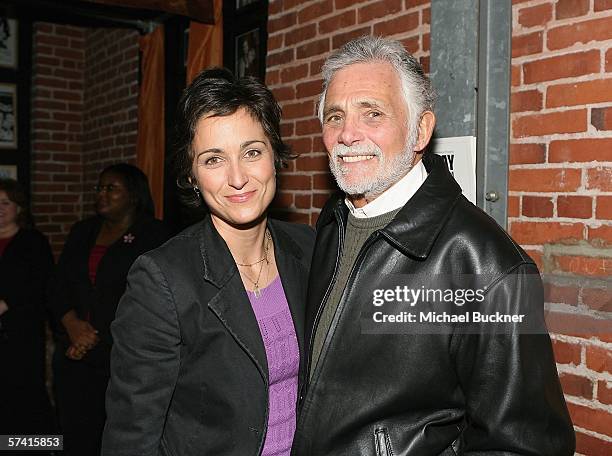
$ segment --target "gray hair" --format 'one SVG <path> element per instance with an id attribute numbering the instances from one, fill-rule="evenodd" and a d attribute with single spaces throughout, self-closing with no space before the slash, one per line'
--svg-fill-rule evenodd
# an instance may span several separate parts
<path id="1" fill-rule="evenodd" d="M 363 36 L 347 43 L 329 57 L 322 67 L 323 85 L 323 91 L 319 100 L 318 109 L 318 117 L 323 124 L 323 111 L 327 89 L 336 72 L 350 65 L 358 63 L 367 63 L 375 61 L 387 62 L 393 66 L 399 76 L 409 115 L 409 122 L 414 126 L 418 126 L 418 122 L 423 112 L 429 110 L 433 111 L 435 99 L 435 92 L 429 79 L 425 74 L 418 60 L 408 52 L 400 42 L 386 38 L 370 36 Z"/>

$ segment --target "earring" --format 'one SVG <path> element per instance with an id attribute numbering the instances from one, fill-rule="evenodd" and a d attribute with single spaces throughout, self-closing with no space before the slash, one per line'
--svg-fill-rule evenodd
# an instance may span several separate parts
<path id="1" fill-rule="evenodd" d="M 194 186 L 193 189 L 198 198 L 201 198 L 201 194 L 200 189 L 196 186 Z"/>

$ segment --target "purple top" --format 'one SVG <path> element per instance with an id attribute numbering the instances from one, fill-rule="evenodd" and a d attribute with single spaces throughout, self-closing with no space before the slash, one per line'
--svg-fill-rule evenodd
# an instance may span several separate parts
<path id="1" fill-rule="evenodd" d="M 249 291 L 247 293 L 257 320 L 265 347 L 268 365 L 269 379 L 269 407 L 268 426 L 262 456 L 289 456 L 296 425 L 296 407 L 299 363 L 299 349 L 292 317 L 279 275 L 268 287 L 260 290 L 262 294 L 259 298 L 255 297 L 254 293 Z"/>

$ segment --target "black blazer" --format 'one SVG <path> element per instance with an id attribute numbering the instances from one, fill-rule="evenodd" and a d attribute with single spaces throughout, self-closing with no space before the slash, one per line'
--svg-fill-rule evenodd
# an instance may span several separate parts
<path id="1" fill-rule="evenodd" d="M 103 440 L 102 456 L 203 455 L 258 455 L 263 447 L 268 415 L 268 370 L 265 350 L 256 319 L 229 249 L 207 215 L 203 221 L 187 229 L 159 248 L 139 258 L 130 271 L 127 290 L 120 303 L 112 331 L 115 342 L 111 358 L 111 376 L 107 397 L 107 420 Z M 278 269 L 294 322 L 301 356 L 304 352 L 303 335 L 305 291 L 314 239 L 314 231 L 307 226 L 269 220 L 268 225 L 273 239 Z"/>
<path id="2" fill-rule="evenodd" d="M 50 247 L 46 237 L 36 230 L 20 229 L 9 243 L 0 259 L 0 299 L 6 300 L 9 310 L 0 317 L 1 330 L 0 337 L 0 361 L 4 367 L 0 383 L 10 380 L 12 385 L 23 385 L 23 382 L 40 384 L 44 383 L 45 307 L 46 287 L 53 269 L 53 259 Z"/>
<path id="3" fill-rule="evenodd" d="M 90 282 L 88 263 L 91 249 L 94 245 L 103 221 L 101 217 L 95 216 L 76 223 L 71 229 L 58 262 L 50 306 L 55 317 L 58 321 L 70 310 L 74 309 L 79 317 L 85 319 L 89 313 L 91 325 L 99 331 L 100 343 L 87 353 L 83 360 L 84 364 L 92 364 L 108 371 L 109 367 L 110 347 L 112 343 L 110 324 L 114 318 L 117 305 L 125 290 L 127 276 L 129 269 L 138 256 L 158 246 L 169 238 L 169 232 L 163 223 L 150 217 L 143 217 L 136 220 L 123 236 L 110 246 L 98 266 L 95 285 Z M 70 343 L 61 323 L 57 323 L 58 332 L 57 337 L 58 349 L 65 350 Z"/>

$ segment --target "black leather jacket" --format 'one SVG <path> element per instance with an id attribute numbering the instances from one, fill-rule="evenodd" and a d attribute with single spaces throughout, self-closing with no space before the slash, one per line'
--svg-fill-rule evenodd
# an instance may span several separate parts
<path id="1" fill-rule="evenodd" d="M 537 269 L 532 260 L 488 215 L 466 200 L 440 157 L 428 153 L 422 158 L 429 177 L 389 225 L 371 235 L 359 252 L 328 332 L 317 366 L 306 366 L 313 371 L 309 384 L 302 387 L 297 427 L 292 454 L 297 456 L 350 455 L 443 455 L 474 454 L 571 455 L 574 451 L 574 434 L 557 375 L 550 341 L 543 322 L 543 292 Z M 492 309 L 511 314 L 525 314 L 533 333 L 525 334 L 518 324 L 508 324 L 496 335 L 490 327 L 474 324 L 468 332 L 457 325 L 437 326 L 439 330 L 409 331 L 405 325 L 380 326 L 377 334 L 364 331 L 373 312 L 386 307 L 372 307 L 372 290 L 391 276 L 412 286 L 457 289 L 459 283 L 484 290 L 484 299 L 475 310 Z M 310 279 L 305 335 L 311 346 L 320 310 L 335 279 L 335 270 L 342 247 L 348 210 L 341 195 L 330 198 L 319 218 Z"/>

